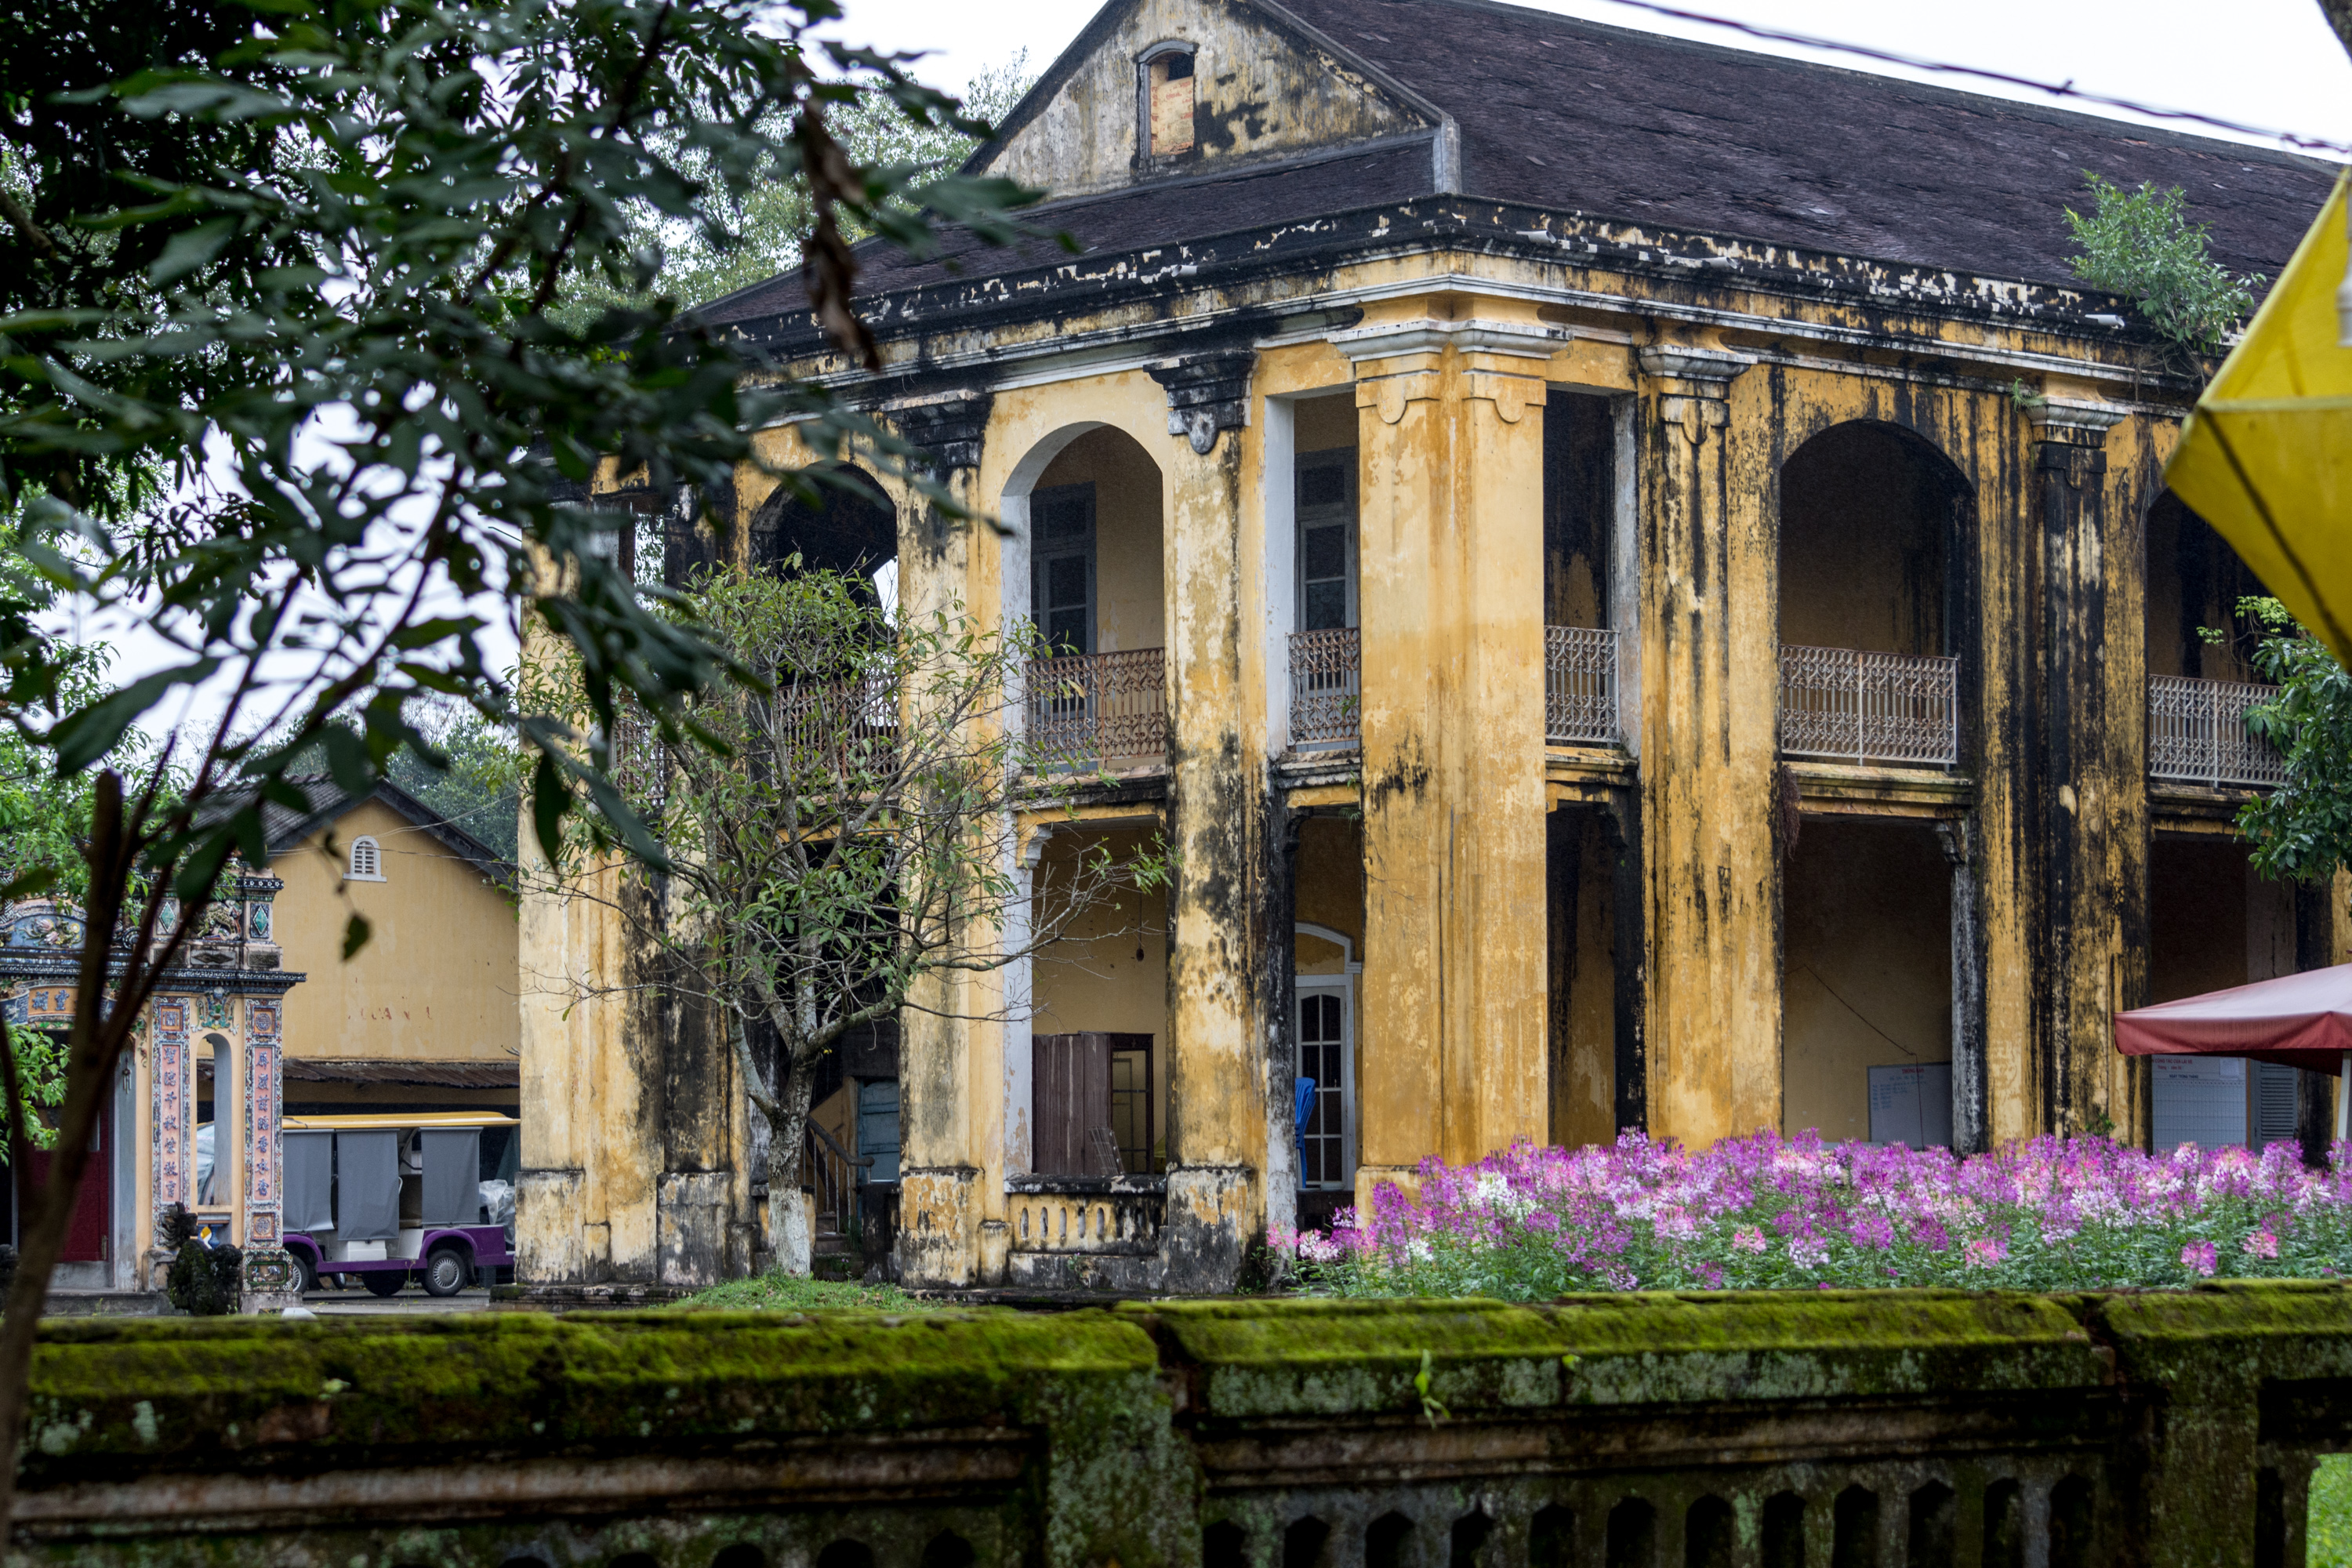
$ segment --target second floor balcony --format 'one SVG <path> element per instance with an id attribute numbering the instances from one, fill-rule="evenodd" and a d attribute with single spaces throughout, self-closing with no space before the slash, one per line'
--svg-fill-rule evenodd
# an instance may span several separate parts
<path id="1" fill-rule="evenodd" d="M 2148 678 L 2148 773 L 2153 779 L 2212 787 L 2273 787 L 2285 782 L 2284 762 L 2270 745 L 2254 736 L 2246 724 L 2247 710 L 2276 699 L 2278 689 L 2262 684 L 2160 675 Z"/>
<path id="2" fill-rule="evenodd" d="M 1624 743 L 1620 713 L 1620 635 L 1607 628 L 1549 626 L 1546 628 L 1545 717 L 1547 743 L 1566 746 L 1616 746 Z M 1361 632 L 1357 627 L 1297 632 L 1290 637 L 1290 748 L 1295 752 L 1311 754 L 1355 750 L 1360 743 Z"/>
<path id="3" fill-rule="evenodd" d="M 1784 645 L 1780 650 L 1780 749 L 1784 755 L 1864 766 L 1949 767 L 1958 763 L 1958 658 L 1942 656 L 1911 656 L 1861 650 Z"/>
<path id="4" fill-rule="evenodd" d="M 1043 773 L 1159 771 L 1167 767 L 1171 739 L 1164 648 L 1154 647 L 1094 654 L 1073 654 L 1031 662 L 1026 679 L 1024 723 L 1032 768 Z"/>

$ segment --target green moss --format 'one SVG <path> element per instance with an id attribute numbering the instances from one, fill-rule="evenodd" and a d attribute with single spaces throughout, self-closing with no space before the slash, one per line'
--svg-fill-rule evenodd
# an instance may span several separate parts
<path id="1" fill-rule="evenodd" d="M 895 1312 L 917 1312 L 939 1310 L 940 1303 L 920 1300 L 893 1286 L 824 1280 L 772 1273 L 755 1278 L 728 1281 L 677 1302 L 673 1309 L 718 1309 L 738 1310 L 814 1310 L 860 1309 Z"/>
<path id="2" fill-rule="evenodd" d="M 1147 1336 L 1099 1311 L 1045 1319 L 997 1312 L 658 1312 L 551 1317 L 520 1313 L 434 1319 L 127 1321 L 58 1326 L 36 1352 L 29 1468 L 58 1481 L 120 1458 L 216 1458 L 297 1444 L 311 1454 L 469 1447 L 549 1447 L 669 1441 L 770 1432 L 898 1429 L 999 1423 L 1037 1398 L 1040 1386 L 1149 1378 L 1158 1363 Z"/>
<path id="3" fill-rule="evenodd" d="M 2310 1568 L 2352 1568 L 2352 1455 L 2323 1456 L 2313 1473 L 2310 1490 L 2306 1562 Z"/>
<path id="4" fill-rule="evenodd" d="M 1871 1291 L 1597 1295 L 1536 1308 L 1468 1300 L 1181 1303 L 1130 1308 L 1186 1358 L 1204 1367 L 1209 1408 L 1222 1416 L 1420 1410 L 1422 1395 L 1412 1384 L 1424 1352 L 1431 1355 L 1431 1394 L 1452 1411 L 1519 1408 L 1554 1404 L 1619 1405 L 1702 1398 L 1817 1397 L 1913 1392 L 2094 1386 L 2105 1381 L 2108 1368 L 2076 1318 L 2050 1298 L 2000 1293 Z"/>

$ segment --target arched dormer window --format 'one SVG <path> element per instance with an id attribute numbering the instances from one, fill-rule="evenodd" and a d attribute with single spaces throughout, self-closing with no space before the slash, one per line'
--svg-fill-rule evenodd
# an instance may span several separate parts
<path id="1" fill-rule="evenodd" d="M 384 880 L 378 841 L 371 837 L 360 837 L 352 843 L 346 879 L 377 881 Z"/>
<path id="2" fill-rule="evenodd" d="M 1158 46 L 1139 60 L 1143 154 L 1146 159 L 1162 159 L 1192 152 L 1194 144 L 1195 57 L 1192 45 L 1172 43 Z"/>

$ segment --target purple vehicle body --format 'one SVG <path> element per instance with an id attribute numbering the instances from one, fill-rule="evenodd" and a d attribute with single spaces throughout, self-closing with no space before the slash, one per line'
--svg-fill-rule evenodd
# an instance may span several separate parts
<path id="1" fill-rule="evenodd" d="M 311 1236 L 298 1232 L 286 1233 L 284 1246 L 307 1269 L 306 1289 L 326 1276 L 356 1276 L 373 1294 L 393 1295 L 413 1277 L 420 1277 L 429 1293 L 446 1296 L 478 1279 L 480 1271 L 511 1267 L 514 1261 L 504 1228 L 497 1225 L 425 1226 L 417 1258 L 330 1261 Z M 455 1264 L 439 1264 L 441 1254 L 450 1255 Z"/>

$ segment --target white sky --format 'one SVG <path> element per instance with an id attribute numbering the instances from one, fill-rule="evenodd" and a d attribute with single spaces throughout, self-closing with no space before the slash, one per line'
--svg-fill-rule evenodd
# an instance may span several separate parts
<path id="1" fill-rule="evenodd" d="M 1673 0 L 1677 7 L 1934 59 L 2075 85 L 2085 89 L 2352 144 L 2352 64 L 2311 0 Z M 845 0 L 846 20 L 835 29 L 845 38 L 890 48 L 933 50 L 927 76 L 950 88 L 1026 47 L 1032 70 L 1042 70 L 1100 7 L 1094 0 L 1016 0 L 1011 5 L 977 5 L 969 0 Z M 1607 0 L 1524 0 L 1535 8 L 1619 26 L 1797 56 L 1805 51 L 1769 47 L 1727 30 L 1674 21 Z M 1953 87 L 2023 98 L 2036 96 L 1953 77 L 1926 77 Z M 1832 63 L 1903 74 L 1849 58 L 1822 56 Z"/>
<path id="2" fill-rule="evenodd" d="M 2225 8 L 2189 0 L 1975 0 L 1967 5 L 1879 0 L 1675 0 L 1681 7 L 1905 54 L 2075 85 L 2107 95 L 2352 144 L 2352 65 L 2312 0 L 2234 0 Z M 832 30 L 849 42 L 932 53 L 919 74 L 950 89 L 1025 47 L 1032 72 L 1043 70 L 1099 8 L 1098 0 L 1015 0 L 1012 5 L 979 5 L 971 0 L 848 0 L 846 19 Z M 1675 21 L 1610 0 L 1529 0 L 1538 8 L 1619 26 L 1802 57 L 1806 50 L 1764 44 L 1726 29 Z M 118 647 L 117 678 L 125 680 L 163 663 L 163 651 L 134 626 L 114 626 L 100 634 Z M 1819 55 L 1831 63 L 2046 103 L 2049 97 L 1957 77 L 1911 73 L 1837 55 Z M 184 716 L 202 720 L 209 704 L 200 696 Z M 2100 113 L 2072 100 L 2062 106 Z M 157 714 L 150 728 L 171 723 Z"/>

